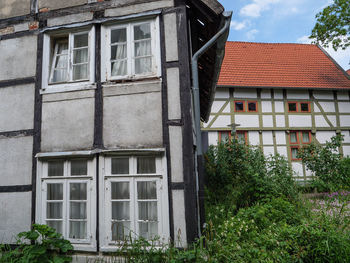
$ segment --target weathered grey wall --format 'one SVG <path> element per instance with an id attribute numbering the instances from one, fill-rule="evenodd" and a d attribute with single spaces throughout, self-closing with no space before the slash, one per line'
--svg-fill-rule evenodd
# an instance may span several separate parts
<path id="1" fill-rule="evenodd" d="M 39 10 L 40 9 L 45 8 L 49 8 L 50 10 L 63 8 L 81 5 L 88 3 L 88 0 L 68 0 L 70 1 L 64 0 L 58 0 L 60 1 L 54 0 L 39 0 L 38 3 Z"/>
<path id="2" fill-rule="evenodd" d="M 43 95 L 42 118 L 42 131 L 41 152 L 64 151 L 91 149 L 93 145 L 94 129 L 94 93 L 91 91 L 81 91 L 64 93 L 50 94 Z"/>
<path id="3" fill-rule="evenodd" d="M 162 115 L 160 83 L 143 83 L 121 86 L 104 88 L 103 129 L 104 146 L 111 148 L 118 147 L 125 147 L 129 148 L 136 147 L 163 147 L 162 132 Z"/>
<path id="4" fill-rule="evenodd" d="M 3 19 L 12 17 L 25 15 L 30 13 L 30 0 L 1 0 L 0 5 L 0 19 Z"/>
<path id="5" fill-rule="evenodd" d="M 24 37 L 5 40 L 0 41 L 0 52 L 1 56 L 0 71 L 0 80 L 4 80 L 29 77 L 35 76 L 36 72 L 37 40 L 37 36 L 26 36 Z"/>
<path id="6" fill-rule="evenodd" d="M 0 90 L 0 132 L 22 130 L 29 129 L 33 129 L 34 107 L 34 84 L 24 85 L 2 88 Z"/>

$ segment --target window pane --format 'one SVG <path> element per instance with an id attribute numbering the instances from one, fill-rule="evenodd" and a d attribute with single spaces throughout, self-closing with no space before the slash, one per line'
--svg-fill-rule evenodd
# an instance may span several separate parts
<path id="1" fill-rule="evenodd" d="M 86 219 L 87 217 L 86 203 L 84 202 L 70 202 L 70 219 Z"/>
<path id="2" fill-rule="evenodd" d="M 87 200 L 87 184 L 85 183 L 71 183 L 70 186 L 70 200 Z"/>
<path id="3" fill-rule="evenodd" d="M 112 225 L 112 240 L 115 241 L 122 241 L 126 239 L 129 235 L 130 231 L 130 222 L 113 222 Z"/>
<path id="4" fill-rule="evenodd" d="M 303 143 L 309 143 L 310 141 L 310 136 L 309 132 L 302 132 L 302 137 Z"/>
<path id="5" fill-rule="evenodd" d="M 256 102 L 248 102 L 248 111 L 255 111 L 253 112 L 257 111 Z"/>
<path id="6" fill-rule="evenodd" d="M 69 238 L 76 239 L 86 239 L 87 237 L 87 229 L 86 222 L 82 221 L 78 222 L 70 221 L 70 229 Z"/>
<path id="7" fill-rule="evenodd" d="M 292 155 L 292 159 L 297 159 L 298 152 L 298 148 L 293 148 L 291 149 Z"/>
<path id="8" fill-rule="evenodd" d="M 290 135 L 290 142 L 293 143 L 297 143 L 298 142 L 297 139 L 297 132 L 291 132 Z"/>
<path id="9" fill-rule="evenodd" d="M 47 203 L 47 211 L 46 215 L 47 219 L 62 219 L 62 209 L 63 205 L 60 201 L 59 203 Z"/>
<path id="10" fill-rule="evenodd" d="M 137 42 L 135 44 L 135 57 L 146 56 L 150 56 L 151 54 L 151 41 L 149 40 L 145 41 Z"/>
<path id="11" fill-rule="evenodd" d="M 87 63 L 88 61 L 88 49 L 86 48 L 82 49 L 76 50 L 73 51 L 73 62 L 74 64 L 83 63 Z"/>
<path id="12" fill-rule="evenodd" d="M 57 233 L 63 234 L 62 229 L 62 222 L 60 221 L 46 221 L 46 224 L 50 227 L 54 228 L 55 229 Z"/>
<path id="13" fill-rule="evenodd" d="M 87 33 L 85 34 L 75 35 L 74 38 L 74 48 L 83 47 L 87 47 L 88 45 L 88 35 Z"/>
<path id="14" fill-rule="evenodd" d="M 112 45 L 114 43 L 126 42 L 126 28 L 121 28 L 123 29 L 117 29 L 111 30 L 111 41 Z"/>
<path id="15" fill-rule="evenodd" d="M 68 54 L 68 39 L 68 38 L 61 41 L 56 43 L 57 47 L 57 54 L 60 55 L 64 55 Z"/>
<path id="16" fill-rule="evenodd" d="M 245 133 L 243 132 L 237 132 L 237 139 L 240 143 L 241 142 L 245 143 Z"/>
<path id="17" fill-rule="evenodd" d="M 150 23 L 145 23 L 145 24 L 134 26 L 134 40 L 139 40 L 149 38 L 151 38 Z"/>
<path id="18" fill-rule="evenodd" d="M 113 62 L 111 64 L 111 75 L 114 76 L 123 76 L 127 74 L 127 61 L 125 60 L 121 61 L 119 61 Z"/>
<path id="19" fill-rule="evenodd" d="M 112 219 L 117 220 L 129 220 L 130 218 L 130 202 L 112 202 Z"/>
<path id="20" fill-rule="evenodd" d="M 112 174 L 129 174 L 129 158 L 112 158 Z"/>
<path id="21" fill-rule="evenodd" d="M 83 64 L 81 65 L 74 65 L 73 68 L 73 80 L 79 80 L 88 79 L 88 64 Z"/>
<path id="22" fill-rule="evenodd" d="M 67 81 L 68 80 L 68 76 L 67 71 L 66 69 L 57 69 L 55 70 L 54 71 L 52 81 L 54 83 Z"/>
<path id="23" fill-rule="evenodd" d="M 54 184 L 47 184 L 47 200 L 63 200 L 63 184 L 59 184 L 58 183 Z"/>
<path id="24" fill-rule="evenodd" d="M 48 176 L 63 176 L 64 164 L 64 162 L 62 161 L 51 161 L 49 162 L 48 163 Z"/>
<path id="25" fill-rule="evenodd" d="M 235 111 L 244 111 L 244 102 L 235 102 Z"/>
<path id="26" fill-rule="evenodd" d="M 72 176 L 87 175 L 87 160 L 72 160 L 71 163 L 71 174 Z"/>
<path id="27" fill-rule="evenodd" d="M 307 103 L 302 103 L 300 104 L 301 106 L 301 111 L 305 112 L 309 112 L 309 104 Z"/>
<path id="28" fill-rule="evenodd" d="M 289 111 L 297 111 L 297 104 L 295 103 L 288 103 L 288 107 Z"/>
<path id="29" fill-rule="evenodd" d="M 138 199 L 140 200 L 153 199 L 157 199 L 157 195 L 156 182 L 154 181 L 150 182 L 137 182 L 137 187 Z"/>
<path id="30" fill-rule="evenodd" d="M 112 190 L 111 194 L 113 200 L 125 199 L 129 199 L 130 197 L 129 182 L 113 182 L 112 184 L 111 182 Z"/>
<path id="31" fill-rule="evenodd" d="M 135 74 L 139 74 L 148 73 L 152 72 L 152 59 L 151 57 L 147 57 L 145 58 L 139 58 L 135 59 Z"/>
<path id="32" fill-rule="evenodd" d="M 61 69 L 66 71 L 67 70 L 67 66 L 68 56 L 66 55 L 59 55 L 61 56 L 57 56 L 55 64 L 55 69 Z"/>
<path id="33" fill-rule="evenodd" d="M 156 170 L 155 157 L 137 157 L 137 173 L 140 174 L 156 173 Z"/>
<path id="34" fill-rule="evenodd" d="M 221 142 L 225 142 L 229 140 L 229 136 L 230 132 L 221 132 Z"/>
<path id="35" fill-rule="evenodd" d="M 139 225 L 139 231 L 140 231 L 139 235 L 144 238 L 148 240 L 155 238 L 158 234 L 158 223 L 156 222 L 140 222 Z"/>
<path id="36" fill-rule="evenodd" d="M 138 206 L 139 220 L 148 221 L 157 221 L 157 203 L 156 201 L 153 201 L 149 202 L 138 202 Z"/>
<path id="37" fill-rule="evenodd" d="M 111 47 L 111 60 L 122 59 L 126 59 L 127 57 L 127 45 L 116 45 Z"/>

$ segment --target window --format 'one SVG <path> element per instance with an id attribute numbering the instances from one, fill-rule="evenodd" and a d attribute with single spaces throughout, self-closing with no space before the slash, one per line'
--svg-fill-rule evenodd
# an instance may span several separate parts
<path id="1" fill-rule="evenodd" d="M 164 238 L 168 238 L 167 221 L 169 216 L 167 213 L 167 194 L 166 179 L 162 174 L 162 158 L 153 156 L 112 156 L 105 158 L 105 244 L 106 246 L 125 242 L 130 235 L 135 238 L 142 237 L 149 240 L 159 236 Z"/>
<path id="2" fill-rule="evenodd" d="M 301 102 L 300 105 L 300 111 L 303 112 L 310 112 L 310 103 L 308 102 Z"/>
<path id="3" fill-rule="evenodd" d="M 234 108 L 235 112 L 257 112 L 258 110 L 257 101 L 234 101 Z"/>
<path id="4" fill-rule="evenodd" d="M 243 101 L 235 101 L 235 112 L 244 112 L 245 110 L 245 102 Z"/>
<path id="5" fill-rule="evenodd" d="M 291 112 L 296 112 L 298 111 L 297 102 L 288 102 L 288 111 Z"/>
<path id="6" fill-rule="evenodd" d="M 310 102 L 288 102 L 288 112 L 299 112 L 306 113 L 310 112 Z"/>
<path id="7" fill-rule="evenodd" d="M 48 34 L 44 35 L 43 75 L 42 86 L 46 92 L 54 91 L 52 92 L 85 88 L 84 84 L 90 84 L 94 82 L 94 54 L 94 27 L 90 29 L 85 29 L 78 31 L 71 32 L 61 31 L 57 33 Z"/>
<path id="8" fill-rule="evenodd" d="M 218 134 L 218 138 L 219 142 L 223 142 L 230 141 L 231 139 L 231 131 L 219 131 Z"/>
<path id="9" fill-rule="evenodd" d="M 95 241 L 94 234 L 95 227 L 94 222 L 94 211 L 95 207 L 92 198 L 94 195 L 94 166 L 92 160 L 84 159 L 73 159 L 69 160 L 57 159 L 42 161 L 42 174 L 40 182 L 42 191 L 41 192 L 40 201 L 38 204 L 41 208 L 40 219 L 41 223 L 46 224 L 54 228 L 67 239 L 69 239 L 76 248 L 83 247 L 86 249 L 93 246 Z"/>
<path id="10" fill-rule="evenodd" d="M 105 58 L 106 63 L 103 63 L 103 70 L 107 73 L 108 79 L 115 80 L 119 79 L 147 77 L 160 75 L 159 71 L 160 67 L 159 56 L 159 42 L 158 29 L 156 20 L 147 20 L 149 21 L 133 22 L 125 24 L 120 24 L 103 28 L 106 32 L 105 49 Z"/>
<path id="11" fill-rule="evenodd" d="M 255 112 L 259 111 L 257 109 L 257 102 L 255 101 L 249 101 L 247 102 L 248 106 L 248 112 Z"/>
<path id="12" fill-rule="evenodd" d="M 248 144 L 247 135 L 247 131 L 237 131 L 236 134 L 237 140 L 238 142 Z"/>
<path id="13" fill-rule="evenodd" d="M 231 131 L 219 131 L 218 136 L 219 142 L 226 142 L 231 140 Z M 236 137 L 237 141 L 243 143 L 248 144 L 248 140 L 247 131 L 237 131 L 236 133 Z"/>
<path id="14" fill-rule="evenodd" d="M 311 142 L 311 131 L 290 131 L 289 140 L 290 141 L 291 159 L 294 161 L 300 160 L 297 156 L 299 149 L 304 146 L 303 145 L 312 143 Z"/>

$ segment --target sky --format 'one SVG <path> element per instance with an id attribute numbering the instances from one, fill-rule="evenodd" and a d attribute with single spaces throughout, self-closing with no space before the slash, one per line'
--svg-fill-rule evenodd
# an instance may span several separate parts
<path id="1" fill-rule="evenodd" d="M 316 21 L 315 15 L 325 7 L 333 2 L 332 0 L 218 0 L 224 6 L 226 11 L 233 11 L 229 41 L 240 41 L 272 43 L 312 43 L 308 36 L 310 35 Z M 345 50 L 339 50 L 335 52 L 332 47 L 324 49 L 346 70 L 350 69 L 350 47 Z"/>

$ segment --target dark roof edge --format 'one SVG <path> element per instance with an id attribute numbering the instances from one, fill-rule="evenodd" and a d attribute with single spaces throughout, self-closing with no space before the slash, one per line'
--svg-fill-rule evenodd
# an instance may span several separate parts
<path id="1" fill-rule="evenodd" d="M 258 89 L 289 89 L 308 90 L 350 90 L 350 86 L 349 88 L 334 88 L 328 87 L 330 88 L 314 87 L 288 87 L 270 86 L 242 86 L 224 85 L 217 85 L 217 88 L 239 88 Z"/>
<path id="2" fill-rule="evenodd" d="M 216 0 L 198 0 L 204 4 L 217 15 L 219 15 L 223 13 L 224 11 L 224 7 Z"/>
<path id="3" fill-rule="evenodd" d="M 315 45 L 335 64 L 336 65 L 338 69 L 340 69 L 346 78 L 350 80 L 350 75 L 335 61 L 323 47 L 318 44 Z"/>

